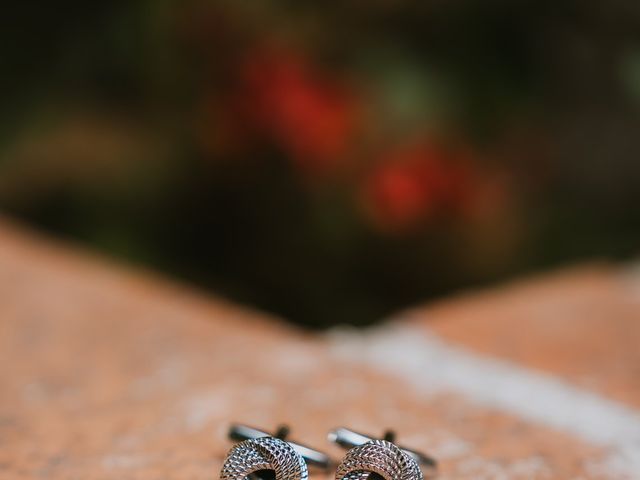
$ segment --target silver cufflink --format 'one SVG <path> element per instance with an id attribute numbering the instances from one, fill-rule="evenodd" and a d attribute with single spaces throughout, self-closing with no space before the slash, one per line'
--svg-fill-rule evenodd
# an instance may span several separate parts
<path id="1" fill-rule="evenodd" d="M 244 480 L 248 478 L 252 480 L 308 480 L 308 466 L 326 470 L 331 466 L 331 460 L 327 455 L 319 451 L 298 443 L 287 440 L 289 429 L 285 426 L 280 427 L 273 435 L 258 429 L 238 424 L 232 424 L 227 435 L 231 440 L 240 441 L 227 453 L 220 475 L 220 480 Z"/>
<path id="2" fill-rule="evenodd" d="M 367 480 L 372 472 L 381 476 L 386 480 L 421 480 L 425 477 L 430 478 L 437 474 L 437 462 L 432 458 L 424 454 L 405 447 L 396 445 L 394 432 L 386 431 L 382 439 L 378 439 L 341 427 L 330 432 L 328 436 L 330 441 L 348 450 L 342 462 L 337 466 L 335 480 Z"/>

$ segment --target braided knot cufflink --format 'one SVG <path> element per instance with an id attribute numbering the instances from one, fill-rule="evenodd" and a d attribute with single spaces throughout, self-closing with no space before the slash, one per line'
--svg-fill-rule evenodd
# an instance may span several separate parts
<path id="1" fill-rule="evenodd" d="M 339 428 L 329 433 L 329 440 L 345 448 L 349 448 L 342 462 L 338 466 L 334 480 L 368 480 L 372 473 L 380 476 L 385 480 L 425 480 L 421 466 L 427 471 L 428 476 L 435 475 L 437 466 L 435 460 L 418 452 L 395 445 L 395 435 L 391 432 L 387 432 L 384 439 L 375 439 L 344 428 Z"/>
<path id="2" fill-rule="evenodd" d="M 329 457 L 323 453 L 300 444 L 284 440 L 288 434 L 288 428 L 282 427 L 272 436 L 263 431 L 242 425 L 232 425 L 229 431 L 229 437 L 233 440 L 242 440 L 229 451 L 224 462 L 220 475 L 220 480 L 308 480 L 308 469 L 307 464 L 325 469 L 331 464 Z"/>

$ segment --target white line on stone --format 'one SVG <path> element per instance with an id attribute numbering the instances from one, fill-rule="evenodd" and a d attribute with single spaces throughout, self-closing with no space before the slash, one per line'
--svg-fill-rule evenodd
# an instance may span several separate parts
<path id="1" fill-rule="evenodd" d="M 640 478 L 640 413 L 625 405 L 568 383 L 553 375 L 529 369 L 507 361 L 477 354 L 446 342 L 434 334 L 414 327 L 391 325 L 364 334 L 338 330 L 329 334 L 332 350 L 344 360 L 362 363 L 405 380 L 418 391 L 428 395 L 446 392 L 462 393 L 468 400 L 480 405 L 513 414 L 523 419 L 563 431 L 592 444 L 607 448 L 611 453 L 605 464 L 597 466 L 600 474 L 606 471 L 614 478 Z"/>

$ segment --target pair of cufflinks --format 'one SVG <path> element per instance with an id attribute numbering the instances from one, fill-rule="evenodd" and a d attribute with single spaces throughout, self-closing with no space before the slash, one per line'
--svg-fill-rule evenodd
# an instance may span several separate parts
<path id="1" fill-rule="evenodd" d="M 232 424 L 228 433 L 229 439 L 239 442 L 229 451 L 223 465 L 220 476 L 220 480 L 308 480 L 308 467 L 324 471 L 330 470 L 335 464 L 327 454 L 299 443 L 288 440 L 289 428 L 285 426 L 280 427 L 273 435 L 245 425 Z M 336 468 L 335 480 L 421 480 L 435 476 L 437 469 L 437 463 L 433 458 L 411 449 L 395 444 L 395 434 L 388 430 L 380 440 L 343 427 L 332 430 L 328 435 L 329 441 L 348 450 L 345 456 Z"/>

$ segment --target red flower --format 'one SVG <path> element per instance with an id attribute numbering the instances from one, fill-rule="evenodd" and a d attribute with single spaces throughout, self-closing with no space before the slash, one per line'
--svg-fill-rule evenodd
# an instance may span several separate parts
<path id="1" fill-rule="evenodd" d="M 402 230 L 416 225 L 441 212 L 456 210 L 463 206 L 469 198 L 472 188 L 470 171 L 468 165 L 459 152 L 451 151 L 426 143 L 402 148 L 385 153 L 380 159 L 377 165 L 365 181 L 362 191 L 362 202 L 371 220 L 379 227 L 386 230 Z"/>
<path id="2" fill-rule="evenodd" d="M 276 50 L 259 50 L 248 55 L 241 69 L 241 91 L 248 114 L 256 127 L 269 134 L 292 158 L 303 169 L 314 172 L 331 170 L 346 155 L 357 125 L 358 107 L 356 100 L 346 88 L 307 61 L 293 54 Z"/>

